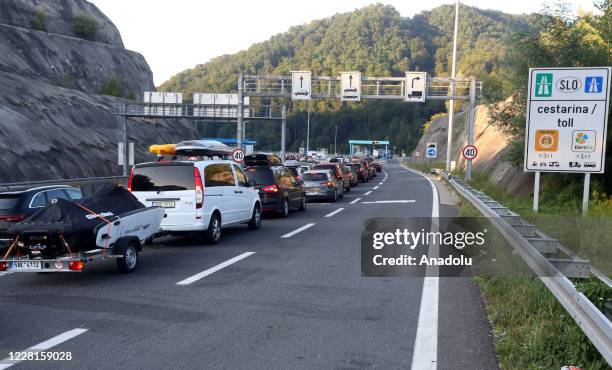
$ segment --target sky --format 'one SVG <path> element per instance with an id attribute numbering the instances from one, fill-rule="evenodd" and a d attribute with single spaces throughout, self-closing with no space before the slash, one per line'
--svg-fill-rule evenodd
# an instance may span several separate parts
<path id="1" fill-rule="evenodd" d="M 244 1 L 219 0 L 90 0 L 110 18 L 120 31 L 126 48 L 142 53 L 152 68 L 155 84 L 159 85 L 177 73 L 220 55 L 233 53 L 248 48 L 251 44 L 264 41 L 276 34 L 284 32 L 292 26 L 307 23 L 313 20 L 329 17 L 337 13 L 347 12 L 377 2 L 392 5 L 405 17 L 411 17 L 422 11 L 453 2 L 452 0 L 430 0 L 426 1 L 404 0 L 251 0 Z M 462 4 L 516 14 L 540 11 L 547 0 L 462 0 Z M 577 10 L 593 11 L 593 0 L 565 0 Z"/>

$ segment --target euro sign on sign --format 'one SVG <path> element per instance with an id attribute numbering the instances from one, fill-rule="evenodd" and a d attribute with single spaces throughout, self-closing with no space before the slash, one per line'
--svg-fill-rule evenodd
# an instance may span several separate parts
<path id="1" fill-rule="evenodd" d="M 525 148 L 524 171 L 588 173 L 604 173 L 609 104 L 610 84 L 612 67 L 582 67 L 580 68 L 530 68 Z"/>

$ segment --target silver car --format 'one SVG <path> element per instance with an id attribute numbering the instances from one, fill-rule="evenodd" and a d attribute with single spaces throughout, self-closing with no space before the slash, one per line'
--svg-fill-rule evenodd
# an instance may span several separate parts
<path id="1" fill-rule="evenodd" d="M 307 200 L 317 200 L 322 199 L 336 201 L 344 196 L 344 185 L 342 179 L 338 179 L 331 170 L 313 170 L 303 173 L 302 176 L 303 185 Z"/>

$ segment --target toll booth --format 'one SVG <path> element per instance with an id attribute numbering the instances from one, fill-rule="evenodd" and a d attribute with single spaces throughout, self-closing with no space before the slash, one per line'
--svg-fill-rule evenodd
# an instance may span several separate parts
<path id="1" fill-rule="evenodd" d="M 355 155 L 358 156 L 368 156 L 370 155 L 375 156 L 374 154 L 378 154 L 377 157 L 383 159 L 387 159 L 389 155 L 388 147 L 390 144 L 390 142 L 386 140 L 357 140 L 349 139 L 349 151 L 351 156 Z"/>

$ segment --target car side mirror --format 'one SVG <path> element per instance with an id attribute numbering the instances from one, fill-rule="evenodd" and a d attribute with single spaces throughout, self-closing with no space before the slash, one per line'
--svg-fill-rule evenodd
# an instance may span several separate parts
<path id="1" fill-rule="evenodd" d="M 249 187 L 254 187 L 256 184 L 255 180 L 253 179 L 249 179 L 248 181 Z"/>

